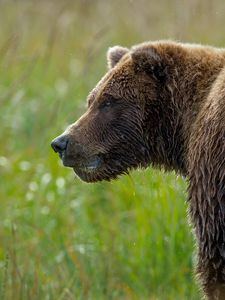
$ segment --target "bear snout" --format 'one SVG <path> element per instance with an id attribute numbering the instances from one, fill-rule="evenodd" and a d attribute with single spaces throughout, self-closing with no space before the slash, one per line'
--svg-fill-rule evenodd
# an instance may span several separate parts
<path id="1" fill-rule="evenodd" d="M 64 151 L 66 151 L 66 150 L 68 143 L 69 139 L 68 136 L 64 135 L 61 135 L 57 137 L 51 142 L 51 146 L 56 153 L 59 153 L 60 157 L 61 157 Z"/>
<path id="2" fill-rule="evenodd" d="M 54 151 L 59 154 L 59 158 L 60 157 L 62 161 L 64 166 L 71 167 L 73 167 L 74 161 L 74 159 L 71 159 L 70 155 L 68 155 L 69 150 L 71 142 L 69 136 L 64 134 L 62 134 L 54 139 L 51 143 L 51 146 Z"/>
<path id="3" fill-rule="evenodd" d="M 64 133 L 57 137 L 51 142 L 51 146 L 56 153 L 58 153 L 62 161 L 64 166 L 74 168 L 79 168 L 85 169 L 90 172 L 91 171 L 95 169 L 96 169 L 99 164 L 100 159 L 95 155 L 92 155 L 88 153 L 87 149 L 88 148 L 74 140 L 74 136 L 70 136 L 69 134 Z"/>

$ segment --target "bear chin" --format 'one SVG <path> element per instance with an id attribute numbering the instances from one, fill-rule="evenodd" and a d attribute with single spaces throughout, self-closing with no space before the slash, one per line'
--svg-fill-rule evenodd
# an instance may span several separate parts
<path id="1" fill-rule="evenodd" d="M 92 175 L 91 175 L 83 169 L 73 168 L 74 172 L 77 176 L 79 178 L 83 181 L 89 183 L 99 181 Z"/>
<path id="2" fill-rule="evenodd" d="M 98 182 L 105 180 L 105 181 L 109 181 L 112 180 L 108 177 L 105 177 L 97 172 L 98 171 L 94 172 L 94 171 L 91 172 L 85 168 L 73 168 L 74 172 L 77 176 L 78 177 L 83 181 L 87 183 L 91 183 Z"/>
<path id="3" fill-rule="evenodd" d="M 104 165 L 95 169 L 93 167 L 92 169 L 85 167 L 73 167 L 74 173 L 83 181 L 87 183 L 93 183 L 103 181 L 109 181 L 117 179 L 120 176 L 126 174 L 128 174 L 130 170 L 121 170 L 114 169 L 104 168 Z"/>

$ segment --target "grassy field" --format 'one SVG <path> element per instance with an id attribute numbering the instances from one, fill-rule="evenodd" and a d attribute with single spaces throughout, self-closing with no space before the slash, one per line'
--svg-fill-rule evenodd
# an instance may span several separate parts
<path id="1" fill-rule="evenodd" d="M 225 45 L 224 6 L 223 1 L 215 1 L 213 7 L 210 2 L 194 1 L 90 1 L 0 1 L 0 138 L 1 142 L 0 153 L 0 300 L 78 300 L 124 299 L 195 300 L 200 298 L 193 275 L 194 255 L 194 243 L 187 218 L 186 185 L 184 179 L 154 170 L 136 171 L 114 182 L 88 185 L 75 178 L 71 170 L 63 168 L 58 158 L 50 148 L 50 141 L 85 110 L 85 98 L 106 70 L 105 53 L 108 47 L 118 43 L 127 46 L 143 41 L 164 38 L 172 38 L 219 45 Z"/>

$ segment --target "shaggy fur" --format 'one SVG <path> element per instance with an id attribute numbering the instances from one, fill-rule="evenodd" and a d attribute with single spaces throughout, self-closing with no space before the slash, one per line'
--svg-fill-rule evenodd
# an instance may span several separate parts
<path id="1" fill-rule="evenodd" d="M 71 125 L 62 135 L 54 140 L 52 144 L 55 151 L 59 152 L 64 164 L 73 168 L 77 175 L 82 179 L 88 182 L 93 182 L 101 180 L 110 180 L 123 173 L 127 173 L 131 169 L 151 165 L 164 168 L 168 170 L 174 170 L 186 176 L 189 182 L 190 216 L 195 230 L 198 247 L 198 261 L 197 270 L 204 292 L 208 299 L 225 300 L 225 119 L 225 50 L 216 48 L 170 42 L 144 43 L 130 49 L 119 47 L 110 48 L 108 55 L 108 62 L 109 70 L 88 97 L 88 110 L 76 123 Z"/>

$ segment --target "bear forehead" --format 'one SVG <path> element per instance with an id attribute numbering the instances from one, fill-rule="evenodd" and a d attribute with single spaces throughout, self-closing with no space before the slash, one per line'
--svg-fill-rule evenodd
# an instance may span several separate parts
<path id="1" fill-rule="evenodd" d="M 128 82 L 134 78 L 134 73 L 133 62 L 130 55 L 126 55 L 126 57 L 121 59 L 121 61 L 113 68 L 106 74 L 109 75 L 104 78 L 103 76 L 103 85 L 101 86 L 102 88 L 103 89 L 107 87 L 112 87 L 115 85 L 117 86 L 121 84 L 123 85 L 123 84 Z"/>
<path id="2" fill-rule="evenodd" d="M 100 101 L 101 103 L 101 98 L 106 94 L 112 95 L 112 96 L 116 97 L 120 97 L 122 94 L 124 89 L 128 87 L 128 86 L 132 87 L 133 85 L 134 79 L 134 75 L 135 75 L 133 66 L 131 58 L 128 55 L 127 59 L 125 59 L 116 65 L 113 69 L 109 70 L 107 74 L 101 79 L 97 85 L 91 92 L 88 97 L 87 102 L 88 100 L 88 106 L 89 106 L 95 101 Z"/>

